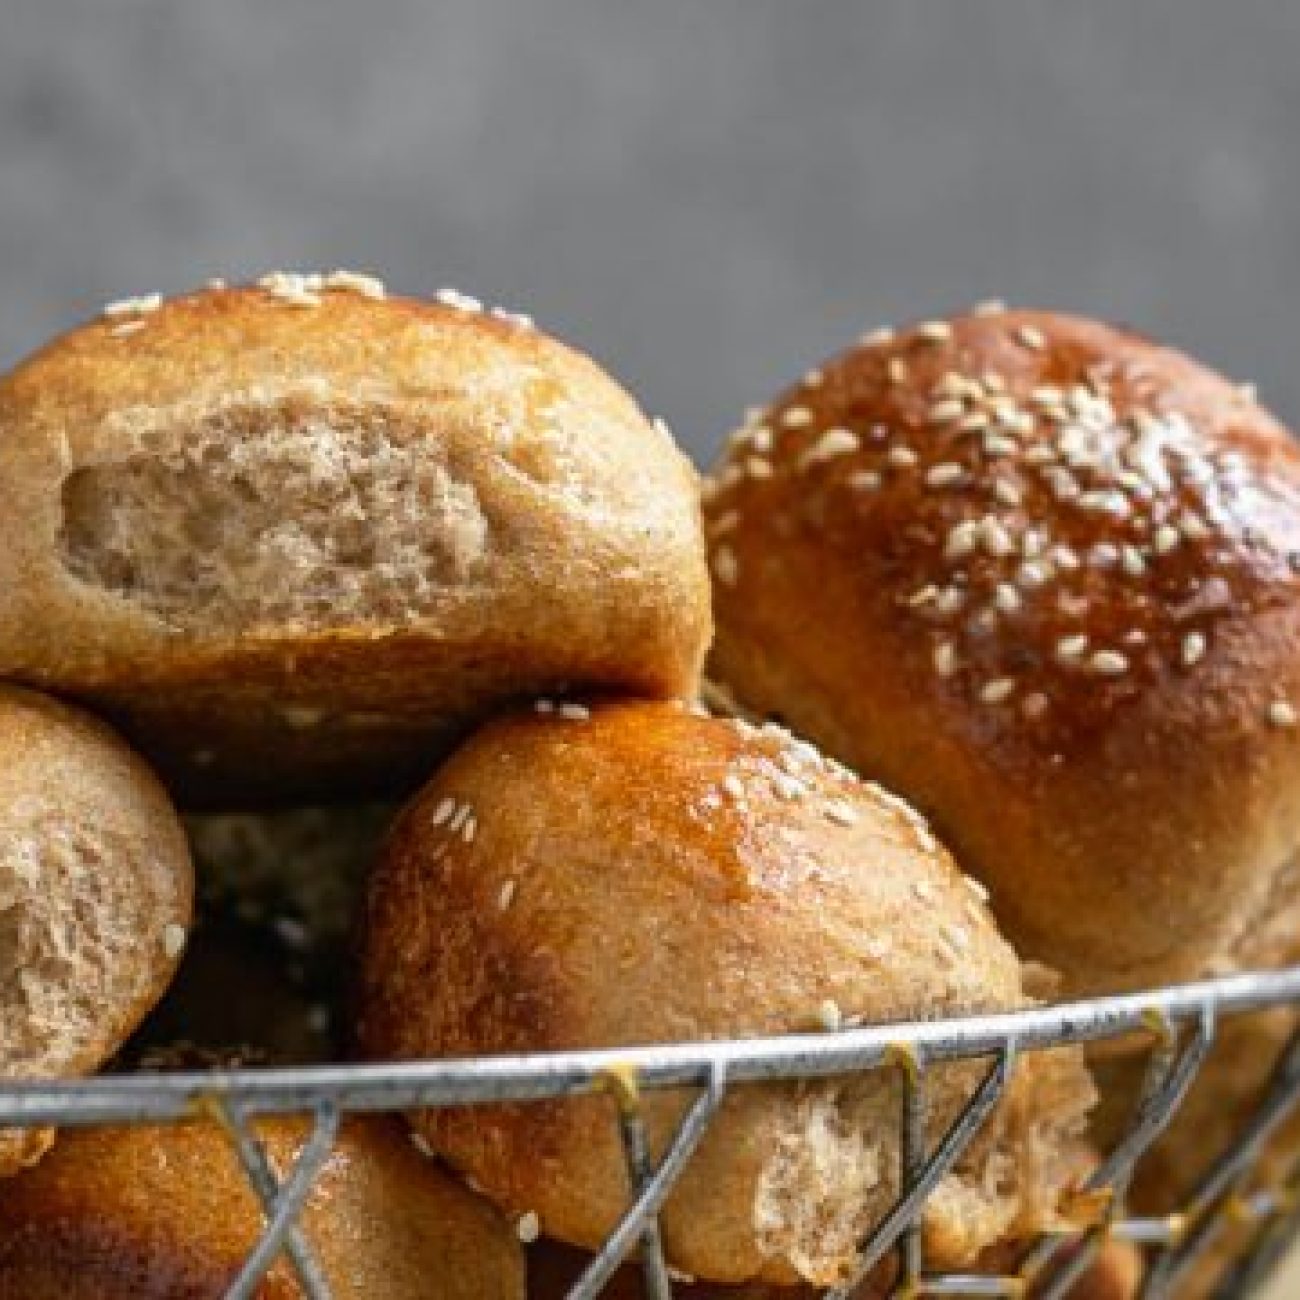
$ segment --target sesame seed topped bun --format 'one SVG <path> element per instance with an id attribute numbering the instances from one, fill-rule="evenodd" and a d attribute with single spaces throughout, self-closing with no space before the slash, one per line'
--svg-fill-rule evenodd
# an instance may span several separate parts
<path id="1" fill-rule="evenodd" d="M 664 697 L 692 691 L 710 628 L 695 474 L 668 435 L 592 362 L 509 314 L 488 312 L 459 294 L 431 303 L 388 297 L 376 281 L 345 273 L 331 276 L 271 275 L 252 288 L 213 288 L 166 302 L 154 296 L 112 304 L 101 318 L 59 338 L 0 382 L 0 491 L 8 523 L 0 543 L 0 675 L 75 696 L 111 715 L 192 802 L 227 805 L 360 795 L 415 782 L 451 742 L 502 701 L 572 685 Z"/>
<path id="2" fill-rule="evenodd" d="M 362 947 L 358 1040 L 370 1059 L 452 1057 L 832 1031 L 848 1026 L 1026 1006 L 1025 971 L 969 882 L 907 804 L 858 779 L 779 729 L 699 716 L 669 704 L 623 702 L 565 714 L 553 709 L 499 719 L 479 732 L 448 761 L 397 822 L 372 876 Z M 898 1190 L 899 1074 L 892 1068 L 818 1083 L 733 1087 L 668 1202 L 661 1223 L 673 1266 L 713 1282 L 830 1283 L 841 1279 L 863 1234 L 889 1207 Z M 541 1103 L 417 1112 L 414 1126 L 493 1200 L 536 1230 L 589 1250 L 599 1247 L 626 1203 L 627 1185 L 612 1098 L 600 1095 Z M 927 1203 L 929 1257 L 938 1264 L 971 1261 L 993 1242 L 1050 1224 L 1080 1169 L 1076 1139 L 1093 1094 L 1078 1054 L 1068 1051 L 1027 1055 L 995 1115 Z M 935 1141 L 974 1089 L 981 1067 L 952 1061 L 927 1072 L 928 1107 Z M 652 1150 L 662 1151 L 690 1098 L 681 1092 L 642 1094 Z"/>
<path id="3" fill-rule="evenodd" d="M 718 636 L 712 671 L 744 708 L 779 717 L 864 773 L 882 780 L 926 811 L 965 867 L 991 887 L 994 909 L 1021 952 L 1063 970 L 1067 992 L 1136 987 L 1251 963 L 1251 932 L 1278 906 L 1300 835 L 1300 457 L 1288 434 L 1245 389 L 1132 332 L 1077 317 L 992 308 L 873 336 L 808 376 L 733 436 L 706 502 Z"/>

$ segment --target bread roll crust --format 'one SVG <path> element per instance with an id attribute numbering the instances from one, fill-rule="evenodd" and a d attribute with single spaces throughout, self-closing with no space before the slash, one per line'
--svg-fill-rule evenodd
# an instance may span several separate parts
<path id="1" fill-rule="evenodd" d="M 0 1300 L 205 1300 L 223 1295 L 257 1241 L 264 1218 L 226 1136 L 210 1121 L 163 1128 L 140 1127 L 66 1132 L 42 1165 L 6 1183 L 0 1201 Z M 345 1120 L 301 1221 L 334 1293 L 343 1300 L 523 1300 L 523 1254 L 511 1231 L 491 1208 L 413 1150 L 395 1122 L 370 1116 Z M 258 1120 L 257 1131 L 279 1176 L 285 1177 L 306 1141 L 310 1126 L 296 1118 Z M 281 1257 L 256 1292 L 260 1300 L 289 1300 L 302 1294 L 291 1264 Z"/>
<path id="2" fill-rule="evenodd" d="M 197 292 L 132 318 L 133 333 L 114 315 L 67 333 L 0 381 L 0 490 L 11 516 L 0 558 L 0 673 L 96 702 L 195 800 L 299 799 L 411 781 L 450 740 L 501 700 L 575 682 L 659 696 L 691 690 L 710 630 L 695 475 L 668 435 L 591 361 L 536 331 L 485 313 L 334 288 L 303 306 L 268 288 Z"/>
<path id="3" fill-rule="evenodd" d="M 664 704 L 601 704 L 589 716 L 523 715 L 493 722 L 453 756 L 397 822 L 371 883 L 362 948 L 359 1041 L 370 1058 L 478 1055 L 814 1031 L 840 1015 L 873 1022 L 1017 1006 L 1024 1002 L 1019 965 L 966 880 L 906 804 L 861 783 L 790 738 Z M 662 1224 L 673 1265 L 718 1282 L 832 1282 L 850 1258 L 858 1233 L 886 1208 L 896 1176 L 897 1074 L 887 1072 L 811 1086 L 735 1087 L 668 1204 Z M 546 1233 L 592 1250 L 600 1244 L 628 1196 L 612 1100 L 600 1098 L 417 1114 L 412 1121 L 441 1152 L 512 1213 L 537 1212 Z M 1060 1150 L 1091 1098 L 1074 1054 L 1027 1060 L 1000 1115 L 934 1197 L 927 1227 L 935 1258 L 968 1259 L 1004 1234 L 1051 1217 L 1074 1168 Z M 969 1093 L 978 1069 L 950 1065 L 932 1073 L 931 1103 L 936 1132 Z M 665 1145 L 689 1097 L 659 1093 L 642 1098 L 653 1145 Z"/>
<path id="4" fill-rule="evenodd" d="M 0 1080 L 75 1076 L 93 1071 L 112 1055 L 163 993 L 179 961 L 191 919 L 193 880 L 188 850 L 179 819 L 153 774 L 106 726 L 56 701 L 13 686 L 0 688 Z M 0 1130 L 0 1176 L 40 1155 L 48 1144 L 48 1134 Z"/>
<path id="5" fill-rule="evenodd" d="M 705 506 L 716 577 L 714 672 L 746 708 L 778 716 L 866 774 L 878 777 L 925 809 L 964 865 L 991 886 L 995 910 L 1020 952 L 1061 968 L 1068 993 L 1134 988 L 1252 964 L 1251 934 L 1290 892 L 1300 810 L 1300 458 L 1287 432 L 1247 393 L 1184 356 L 1113 326 L 1046 312 L 999 312 L 928 323 L 850 350 L 789 391 L 734 439 Z"/>

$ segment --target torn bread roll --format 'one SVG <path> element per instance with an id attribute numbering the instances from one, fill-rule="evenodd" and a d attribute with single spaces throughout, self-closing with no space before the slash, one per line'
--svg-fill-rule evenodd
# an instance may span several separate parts
<path id="1" fill-rule="evenodd" d="M 994 309 L 878 335 L 813 372 L 734 435 L 706 504 L 718 631 L 712 670 L 746 710 L 779 718 L 867 776 L 882 780 L 925 810 L 963 865 L 991 888 L 993 910 L 1019 952 L 1061 969 L 1067 994 L 1136 989 L 1261 963 L 1253 935 L 1280 909 L 1297 932 L 1300 771 L 1300 450 L 1253 396 L 1183 355 L 1122 329 L 1066 315 Z"/>
<path id="2" fill-rule="evenodd" d="M 905 803 L 853 777 L 789 735 L 651 702 L 562 707 L 541 700 L 535 712 L 493 722 L 453 755 L 397 822 L 373 875 L 363 927 L 358 1039 L 370 1059 L 483 1055 L 769 1035 L 1018 1007 L 1026 1003 L 1021 967 L 969 881 Z M 734 1087 L 666 1206 L 662 1227 L 671 1264 L 713 1282 L 830 1283 L 843 1277 L 863 1233 L 889 1208 L 898 1188 L 899 1071 L 893 1068 L 821 1083 Z M 589 1250 L 599 1247 L 629 1197 L 612 1098 L 419 1113 L 411 1120 L 432 1145 L 511 1213 L 536 1215 L 543 1232 Z M 994 1117 L 930 1200 L 925 1227 L 934 1260 L 970 1261 L 993 1242 L 1052 1223 L 1080 1165 L 1068 1149 L 1091 1101 L 1091 1086 L 1076 1052 L 1027 1056 Z M 928 1076 L 932 1138 L 952 1119 L 981 1076 L 980 1065 L 948 1063 Z M 661 1151 L 689 1100 L 680 1093 L 642 1096 L 652 1142 Z"/>
<path id="3" fill-rule="evenodd" d="M 191 921 L 193 878 L 187 845 L 178 817 L 148 767 L 102 724 L 60 703 L 23 689 L 0 687 L 0 1080 L 68 1077 L 93 1072 L 113 1054 L 166 989 L 180 959 Z M 48 1146 L 48 1132 L 0 1129 L 0 1175 L 36 1157 Z"/>
<path id="4" fill-rule="evenodd" d="M 212 1121 L 170 1126 L 66 1131 L 42 1163 L 5 1183 L 0 1198 L 0 1300 L 140 1300 L 144 1297 L 214 1300 L 226 1294 L 262 1233 L 265 1217 L 226 1134 Z M 302 1214 L 304 1233 L 335 1298 L 355 1300 L 524 1300 L 523 1256 L 519 1243 L 499 1214 L 414 1149 L 395 1121 L 368 1116 L 346 1118 Z M 296 1118 L 266 1117 L 254 1126 L 278 1178 L 288 1177 L 307 1140 L 311 1126 Z M 284 1300 L 304 1294 L 290 1261 L 282 1254 L 254 1294 L 264 1300 Z"/>
<path id="5" fill-rule="evenodd" d="M 186 802 L 229 806 L 363 795 L 417 782 L 447 745 L 504 700 L 577 685 L 663 697 L 691 691 L 710 631 L 696 475 L 667 432 L 589 359 L 515 320 L 471 309 L 464 298 L 434 304 L 387 297 L 359 277 L 278 277 L 246 289 L 212 289 L 174 300 L 128 302 L 58 339 L 0 381 L 0 491 L 9 521 L 0 551 L 0 674 L 96 704 L 154 761 Z"/>

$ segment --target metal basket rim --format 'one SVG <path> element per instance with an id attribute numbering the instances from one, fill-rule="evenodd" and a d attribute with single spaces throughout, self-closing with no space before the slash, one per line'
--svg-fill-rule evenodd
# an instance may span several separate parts
<path id="1" fill-rule="evenodd" d="M 1047 1004 L 996 1014 L 963 1015 L 767 1037 L 646 1044 L 605 1049 L 373 1063 L 147 1072 L 69 1080 L 0 1081 L 0 1125 L 95 1125 L 184 1118 L 213 1097 L 234 1099 L 250 1113 L 304 1113 L 329 1102 L 346 1111 L 389 1110 L 495 1102 L 521 1102 L 594 1091 L 607 1087 L 612 1076 L 634 1079 L 641 1088 L 704 1086 L 720 1068 L 730 1083 L 818 1077 L 876 1068 L 904 1047 L 929 1062 L 985 1057 L 1007 1050 L 1034 1050 L 1119 1037 L 1209 1012 L 1218 1017 L 1300 1002 L 1300 965 L 1269 971 L 1255 971 L 1127 994 Z"/>

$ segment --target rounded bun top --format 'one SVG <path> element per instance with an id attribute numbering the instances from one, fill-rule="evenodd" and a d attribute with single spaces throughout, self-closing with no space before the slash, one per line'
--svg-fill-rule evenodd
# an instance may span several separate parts
<path id="1" fill-rule="evenodd" d="M 711 630 L 696 475 L 669 435 L 594 363 L 509 314 L 494 314 L 455 294 L 431 303 L 387 296 L 375 281 L 343 275 L 268 277 L 252 288 L 214 288 L 176 299 L 127 301 L 52 343 L 0 381 L 0 489 L 11 524 L 0 547 L 0 673 L 90 700 L 120 723 L 190 800 L 238 805 L 253 795 L 306 800 L 408 783 L 456 736 L 501 701 L 571 684 L 661 696 L 691 692 Z"/>
<path id="2" fill-rule="evenodd" d="M 489 723 L 449 759 L 396 825 L 371 886 L 362 1039 L 438 1053 L 578 1048 L 625 1043 L 817 1030 L 827 1002 L 845 1017 L 873 1022 L 950 1011 L 1012 1007 L 1023 1000 L 1020 962 L 998 934 L 975 883 L 965 878 L 913 809 L 778 728 L 700 716 L 681 706 L 631 702 L 554 706 L 541 713 L 514 715 Z M 447 964 L 446 995 L 409 1004 L 404 963 L 427 972 L 428 948 Z M 548 952 L 565 967 L 548 967 L 545 991 L 532 967 Z M 412 902 L 436 880 L 438 904 Z"/>
<path id="3" fill-rule="evenodd" d="M 811 374 L 734 435 L 706 507 L 719 626 L 716 671 L 746 705 L 777 712 L 841 757 L 888 782 L 930 812 L 966 866 L 991 882 L 1003 918 L 1032 955 L 1074 967 L 1076 954 L 1054 946 L 1091 894 L 1052 888 L 1061 854 L 1128 876 L 1126 905 L 1151 906 L 1151 931 L 1099 961 L 1098 977 L 1149 959 L 1147 973 L 1174 974 L 1161 900 L 1176 887 L 1174 860 L 1180 851 L 1192 880 L 1218 875 L 1226 891 L 1194 895 L 1197 921 L 1258 904 L 1259 881 L 1209 864 L 1280 854 L 1281 799 L 1300 801 L 1300 750 L 1291 734 L 1300 709 L 1300 457 L 1288 434 L 1249 393 L 1182 355 L 1125 330 L 1067 315 L 997 309 L 878 334 Z M 1155 799 L 1166 812 L 1169 846 L 1145 840 Z M 1157 864 L 1145 873 L 1120 867 L 1140 849 Z M 1110 920 L 1085 906 L 1100 928 L 1082 947 L 1104 937 Z M 993 816 L 989 793 L 1007 796 L 1003 817 Z"/>

